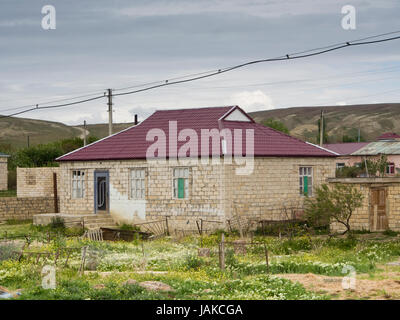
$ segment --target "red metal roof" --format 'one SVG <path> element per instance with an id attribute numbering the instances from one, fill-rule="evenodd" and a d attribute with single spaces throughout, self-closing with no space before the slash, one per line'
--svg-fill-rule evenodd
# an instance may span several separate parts
<path id="1" fill-rule="evenodd" d="M 146 141 L 146 136 L 151 129 L 162 129 L 166 135 L 167 152 L 166 157 L 175 155 L 168 153 L 169 141 L 169 121 L 177 121 L 178 135 L 181 129 L 193 129 L 198 135 L 198 151 L 197 156 L 203 155 L 207 150 L 201 150 L 201 131 L 205 129 L 212 130 L 231 129 L 234 138 L 234 129 L 243 129 L 241 137 L 243 154 L 244 156 L 246 148 L 246 129 L 254 129 L 254 156 L 285 156 L 328 157 L 335 156 L 333 153 L 257 123 L 236 105 L 226 107 L 220 107 L 189 109 L 169 110 L 157 111 L 141 123 L 118 133 L 67 154 L 57 159 L 61 161 L 119 160 L 126 159 L 145 159 L 147 150 L 155 141 Z M 242 111 L 250 121 L 229 121 L 222 119 L 236 109 Z M 212 149 L 211 140 L 209 154 L 223 155 L 221 146 Z M 178 142 L 177 149 L 184 145 L 188 140 Z"/>
<path id="2" fill-rule="evenodd" d="M 357 142 L 355 143 L 344 143 L 328 144 L 324 144 L 323 147 L 327 149 L 337 153 L 340 155 L 348 155 L 356 151 L 357 151 L 368 144 L 368 142 Z"/>
<path id="3" fill-rule="evenodd" d="M 378 137 L 377 140 L 388 140 L 399 139 L 400 137 L 400 135 L 399 135 L 395 133 L 394 133 L 389 132 L 385 133 Z"/>

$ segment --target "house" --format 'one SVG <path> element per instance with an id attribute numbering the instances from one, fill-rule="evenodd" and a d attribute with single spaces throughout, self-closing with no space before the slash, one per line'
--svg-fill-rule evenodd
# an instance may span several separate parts
<path id="1" fill-rule="evenodd" d="M 110 214 L 114 221 L 136 223 L 155 220 L 168 216 L 175 228 L 196 229 L 196 219 L 220 225 L 233 217 L 239 216 L 248 219 L 282 219 L 282 207 L 292 202 L 302 203 L 305 194 L 312 196 L 314 188 L 335 174 L 335 153 L 318 146 L 300 140 L 257 123 L 238 106 L 219 107 L 157 111 L 141 123 L 60 157 L 60 179 L 59 184 L 60 212 L 67 214 Z"/>
<path id="2" fill-rule="evenodd" d="M 381 155 L 386 155 L 388 164 L 385 173 L 389 176 L 393 176 L 400 173 L 400 140 L 381 140 L 379 141 L 370 143 L 355 152 L 351 153 L 353 157 L 358 157 L 364 159 L 375 159 Z"/>
<path id="3" fill-rule="evenodd" d="M 400 141 L 400 135 L 390 132 L 388 132 L 383 134 L 376 139 L 379 141 Z"/>
<path id="4" fill-rule="evenodd" d="M 8 171 L 7 167 L 8 163 L 7 164 L 9 155 L 7 155 L 3 153 L 0 152 L 0 191 L 9 189 L 8 188 Z"/>
<path id="5" fill-rule="evenodd" d="M 356 164 L 361 162 L 362 160 L 360 156 L 353 156 L 352 154 L 368 144 L 368 142 L 357 142 L 353 143 L 342 143 L 328 144 L 324 144 L 323 147 L 335 153 L 339 156 L 336 159 L 336 169 L 342 168 L 346 166 L 352 166 Z"/>
<path id="6" fill-rule="evenodd" d="M 324 144 L 323 147 L 338 154 L 336 161 L 336 169 L 342 168 L 345 166 L 360 166 L 365 159 L 377 159 L 380 155 L 384 154 L 387 156 L 388 166 L 386 170 L 386 175 L 393 176 L 397 173 L 400 173 L 400 136 L 395 133 L 388 132 L 383 134 L 377 138 L 377 141 L 373 142 L 342 143 L 330 144 Z"/>

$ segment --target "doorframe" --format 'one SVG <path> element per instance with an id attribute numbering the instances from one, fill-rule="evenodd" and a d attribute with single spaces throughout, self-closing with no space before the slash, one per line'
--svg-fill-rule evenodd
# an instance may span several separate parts
<path id="1" fill-rule="evenodd" d="M 375 210 L 375 206 L 376 205 L 372 205 L 373 199 L 373 192 L 376 191 L 378 192 L 377 196 L 378 198 L 378 202 L 379 204 L 379 192 L 382 190 L 384 191 L 385 199 L 385 216 L 388 226 L 389 224 L 389 204 L 387 200 L 388 194 L 388 190 L 386 186 L 372 186 L 370 187 L 369 198 L 369 227 L 370 231 L 372 231 L 381 232 L 389 229 L 389 225 L 387 228 L 383 228 L 379 229 L 377 228 L 378 220 L 377 222 L 378 214 L 377 210 Z M 371 228 L 371 219 L 372 221 L 373 228 Z M 379 205 L 377 204 L 376 204 L 377 207 Z"/>
<path id="2" fill-rule="evenodd" d="M 106 213 L 110 213 L 110 204 L 109 185 L 109 170 L 95 170 L 94 173 L 94 213 L 97 214 L 99 213 L 97 206 L 98 193 L 97 192 L 97 177 L 100 176 L 105 176 L 106 178 L 106 210 L 104 210 L 105 214 Z M 102 210 L 99 211 L 103 211 L 103 210 Z"/>

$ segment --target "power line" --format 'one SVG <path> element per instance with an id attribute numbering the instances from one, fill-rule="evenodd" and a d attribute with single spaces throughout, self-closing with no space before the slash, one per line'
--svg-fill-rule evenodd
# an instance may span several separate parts
<path id="1" fill-rule="evenodd" d="M 234 66 L 223 69 L 219 69 L 218 71 L 212 73 L 191 78 L 182 80 L 174 81 L 165 80 L 165 82 L 160 84 L 136 90 L 122 93 L 118 93 L 113 96 L 127 95 L 146 91 L 166 86 L 183 83 L 190 82 L 202 79 L 207 78 L 231 71 L 251 65 L 260 63 L 282 61 L 298 59 L 306 58 L 323 54 L 352 46 L 356 46 L 365 45 L 384 42 L 400 39 L 400 35 L 396 37 L 393 37 L 384 39 L 365 42 L 359 42 L 355 43 L 347 42 L 338 46 L 334 47 L 330 47 L 327 49 L 307 54 L 299 55 L 288 54 L 284 57 L 257 60 L 251 61 Z M 307 52 L 315 51 L 312 49 Z"/>
<path id="2" fill-rule="evenodd" d="M 113 96 L 120 96 L 133 94 L 167 86 L 190 82 L 215 76 L 220 74 L 229 72 L 243 67 L 261 63 L 282 61 L 300 59 L 311 57 L 354 46 L 368 45 L 373 44 L 386 42 L 400 39 L 400 36 L 392 37 L 378 40 L 368 41 L 363 41 L 366 40 L 373 39 L 387 35 L 400 33 L 400 30 L 387 33 L 341 43 L 320 48 L 316 48 L 296 53 L 287 54 L 279 57 L 256 60 L 247 62 L 226 68 L 179 77 L 166 80 L 161 83 L 159 82 L 153 82 L 149 84 L 151 86 L 136 90 L 114 94 Z M 57 108 L 74 105 L 96 100 L 106 96 L 105 92 L 103 95 L 90 98 L 69 103 L 46 106 L 39 106 L 39 104 L 33 105 L 29 105 L 30 109 L 21 111 L 8 115 L 0 116 L 0 118 L 10 117 L 35 110 Z M 23 107 L 18 107 L 15 109 L 19 109 Z M 123 90 L 123 88 L 117 90 Z"/>

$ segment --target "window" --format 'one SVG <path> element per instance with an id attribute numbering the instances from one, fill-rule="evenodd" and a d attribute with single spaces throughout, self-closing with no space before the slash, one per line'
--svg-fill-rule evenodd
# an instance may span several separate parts
<path id="1" fill-rule="evenodd" d="M 312 196 L 312 186 L 313 180 L 312 176 L 313 172 L 312 167 L 301 167 L 300 166 L 299 171 L 300 192 L 301 195 Z"/>
<path id="2" fill-rule="evenodd" d="M 189 194 L 189 168 L 174 168 L 173 171 L 173 196 L 174 198 L 183 199 L 188 198 Z"/>
<path id="3" fill-rule="evenodd" d="M 345 163 L 336 163 L 336 169 L 340 169 L 345 167 Z"/>
<path id="4" fill-rule="evenodd" d="M 392 162 L 388 163 L 388 164 L 386 168 L 386 173 L 389 174 L 395 174 L 395 164 Z"/>
<path id="5" fill-rule="evenodd" d="M 131 172 L 131 198 L 134 199 L 145 199 L 145 169 L 140 168 L 142 169 L 132 169 Z"/>
<path id="6" fill-rule="evenodd" d="M 85 172 L 80 170 L 73 170 L 72 173 L 72 198 L 83 198 L 85 194 Z"/>

